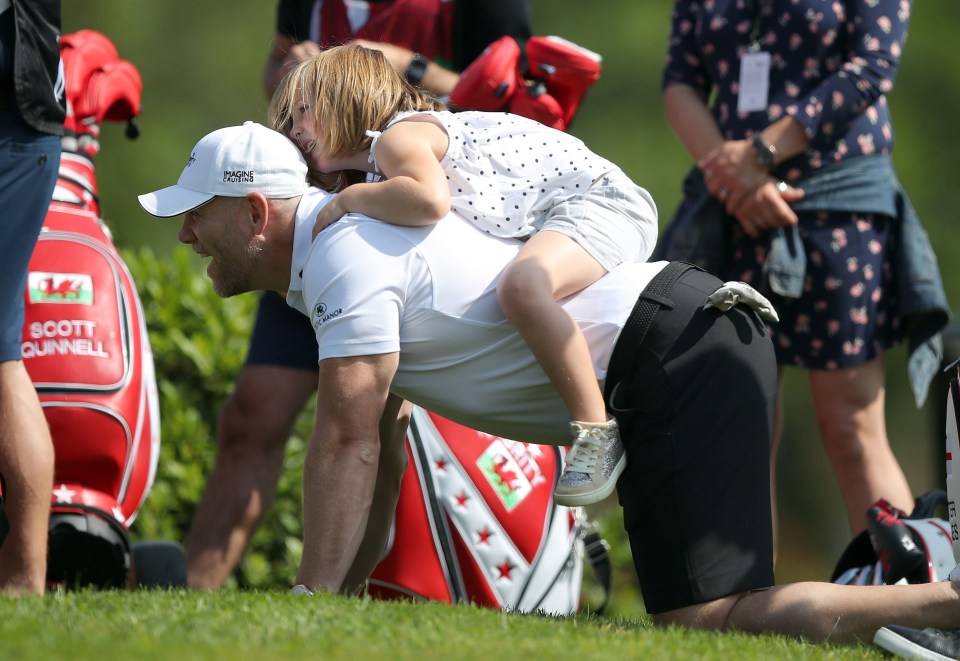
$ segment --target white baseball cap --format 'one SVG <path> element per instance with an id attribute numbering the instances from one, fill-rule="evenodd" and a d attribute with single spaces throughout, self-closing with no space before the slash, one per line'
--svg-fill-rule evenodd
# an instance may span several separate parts
<path id="1" fill-rule="evenodd" d="M 298 148 L 284 135 L 252 121 L 246 121 L 243 125 L 223 128 L 206 135 L 196 144 L 176 185 L 138 196 L 139 202 L 148 213 L 160 217 L 177 216 L 193 210 L 217 196 L 242 197 L 252 192 L 258 192 L 269 198 L 290 198 L 303 194 L 307 188 L 307 165 Z"/>

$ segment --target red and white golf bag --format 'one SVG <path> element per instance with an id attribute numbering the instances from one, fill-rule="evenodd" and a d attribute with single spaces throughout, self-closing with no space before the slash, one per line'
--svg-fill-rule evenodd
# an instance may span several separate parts
<path id="1" fill-rule="evenodd" d="M 540 611 L 555 614 L 572 614 L 579 608 L 583 562 L 582 546 L 583 522 L 580 510 L 554 505 L 553 490 L 563 466 L 559 448 L 507 440 L 469 429 L 417 407 L 413 411 L 407 446 L 410 462 L 401 484 L 401 492 L 389 544 L 369 583 L 369 594 L 379 598 L 423 598 L 448 603 L 469 603 L 524 612 Z"/>
<path id="2" fill-rule="evenodd" d="M 494 42 L 462 72 L 460 80 L 450 95 L 450 104 L 456 108 L 486 111 L 506 111 L 531 118 L 563 131 L 569 126 L 587 91 L 601 76 L 601 57 L 595 53 L 559 37 L 551 36 L 533 36 L 522 45 L 509 35 Z"/>
<path id="3" fill-rule="evenodd" d="M 867 511 L 867 530 L 852 541 L 844 552 L 831 578 L 833 582 L 849 584 L 888 584 L 921 583 L 960 579 L 960 521 L 957 510 L 960 499 L 960 472 L 955 461 L 960 454 L 960 359 L 945 369 L 955 375 L 949 380 L 945 419 L 945 462 L 946 490 L 933 490 L 916 499 L 914 511 L 908 516 L 882 499 Z M 942 506 L 946 508 L 947 520 L 937 517 L 934 512 Z"/>
<path id="4" fill-rule="evenodd" d="M 960 458 L 960 358 L 946 368 L 946 371 L 954 373 L 949 382 L 946 409 L 945 454 L 947 504 L 950 540 L 955 564 L 960 562 L 960 520 L 957 509 L 960 505 L 960 464 L 956 463 Z M 960 580 L 960 564 L 950 573 L 950 579 L 954 581 Z"/>
<path id="5" fill-rule="evenodd" d="M 866 515 L 867 530 L 855 537 L 843 552 L 830 578 L 833 583 L 861 585 L 910 584 L 944 581 L 955 565 L 949 532 L 949 523 L 935 514 L 946 504 L 947 496 L 943 489 L 934 489 L 916 499 L 913 512 L 908 515 L 881 499 L 868 509 Z"/>
<path id="6" fill-rule="evenodd" d="M 152 353 L 140 300 L 129 272 L 100 217 L 94 162 L 101 121 L 127 121 L 129 138 L 137 134 L 133 120 L 140 112 L 141 78 L 133 65 L 120 59 L 113 44 L 99 32 L 84 30 L 63 36 L 60 42 L 66 77 L 68 112 L 59 176 L 45 222 L 29 266 L 22 345 L 23 361 L 37 390 L 55 445 L 55 471 L 51 510 L 48 582 L 116 588 L 126 585 L 130 562 L 128 530 L 153 483 L 160 444 L 158 399 Z"/>

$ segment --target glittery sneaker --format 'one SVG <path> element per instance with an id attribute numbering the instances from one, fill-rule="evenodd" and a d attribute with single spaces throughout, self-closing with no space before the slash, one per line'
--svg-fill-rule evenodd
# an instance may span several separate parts
<path id="1" fill-rule="evenodd" d="M 960 659 L 960 630 L 945 631 L 936 629 L 928 628 L 922 630 L 896 625 L 889 625 L 878 630 L 873 639 L 874 644 L 898 657 L 909 659 L 918 659 L 934 661 L 943 661 Z"/>
<path id="2" fill-rule="evenodd" d="M 565 467 L 554 492 L 555 503 L 566 506 L 580 506 L 599 502 L 611 494 L 615 488 L 617 480 L 625 467 L 626 459 L 623 446 L 620 441 L 616 419 L 603 423 L 571 422 L 571 431 L 574 437 L 574 442 L 565 459 Z"/>

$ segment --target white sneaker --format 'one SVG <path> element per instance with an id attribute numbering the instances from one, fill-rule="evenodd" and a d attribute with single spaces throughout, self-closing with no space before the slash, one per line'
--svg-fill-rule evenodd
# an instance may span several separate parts
<path id="1" fill-rule="evenodd" d="M 625 468 L 626 460 L 624 449 L 619 437 L 619 430 L 615 419 L 604 423 L 589 423 L 575 421 L 571 423 L 571 431 L 574 436 L 573 444 L 565 459 L 565 467 L 554 492 L 555 503 L 565 506 L 580 506 L 596 503 L 608 497 L 615 489 L 617 480 Z"/>
<path id="2" fill-rule="evenodd" d="M 900 658 L 913 659 L 920 659 L 930 661 L 948 661 L 960 658 L 960 630 L 946 631 L 929 628 L 921 630 L 897 625 L 889 625 L 878 630 L 873 639 L 874 644 Z"/>
<path id="3" fill-rule="evenodd" d="M 290 594 L 295 595 L 307 595 L 309 596 L 315 594 L 304 585 L 302 584 L 297 584 L 290 590 Z"/>

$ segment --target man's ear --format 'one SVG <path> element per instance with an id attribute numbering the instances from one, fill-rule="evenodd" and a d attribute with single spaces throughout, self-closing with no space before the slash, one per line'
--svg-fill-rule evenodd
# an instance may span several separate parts
<path id="1" fill-rule="evenodd" d="M 263 234 L 269 219 L 269 201 L 262 193 L 256 192 L 247 193 L 246 200 L 254 235 L 259 235 Z"/>

